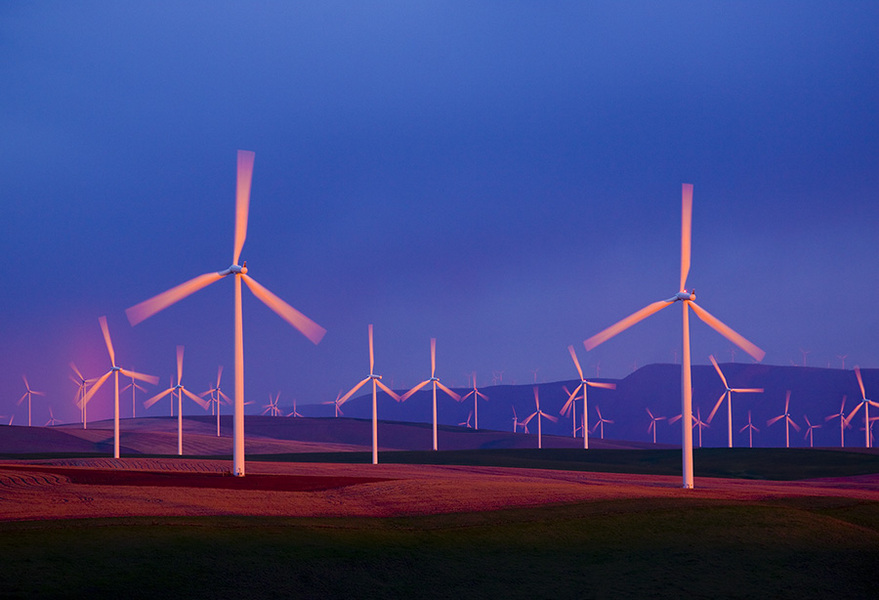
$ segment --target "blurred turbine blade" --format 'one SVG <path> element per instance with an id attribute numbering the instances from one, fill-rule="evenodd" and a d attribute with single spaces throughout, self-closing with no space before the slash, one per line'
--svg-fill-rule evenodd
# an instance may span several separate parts
<path id="1" fill-rule="evenodd" d="M 421 382 L 417 385 L 402 395 L 400 401 L 404 401 L 411 397 L 415 393 L 422 388 L 431 381 L 427 380 Z M 329 402 L 332 403 L 334 402 Z"/>
<path id="2" fill-rule="evenodd" d="M 436 338 L 431 338 L 430 343 L 431 341 L 431 378 L 435 377 L 436 361 Z"/>
<path id="3" fill-rule="evenodd" d="M 164 391 L 152 397 L 144 402 L 143 404 L 145 408 L 150 408 L 154 404 L 174 391 L 174 388 L 169 388 Z"/>
<path id="4" fill-rule="evenodd" d="M 785 409 L 785 413 L 789 413 L 789 403 L 791 395 L 791 390 L 787 390 L 786 394 Z"/>
<path id="5" fill-rule="evenodd" d="M 126 309 L 126 314 L 132 326 L 136 325 L 144 320 L 175 303 L 224 277 L 221 273 L 213 272 L 198 276 L 138 304 Z"/>
<path id="6" fill-rule="evenodd" d="M 862 395 L 862 399 L 866 399 L 865 389 L 860 371 L 859 366 L 855 366 L 854 369 L 860 389 Z"/>
<path id="7" fill-rule="evenodd" d="M 728 383 L 717 362 L 713 355 L 708 355 L 714 367 L 721 379 L 723 383 L 725 388 L 729 388 Z"/>
<path id="8" fill-rule="evenodd" d="M 136 372 L 124 369 L 120 369 L 120 373 L 128 377 L 155 385 L 158 383 L 159 378 L 155 376 L 143 374 Z"/>
<path id="9" fill-rule="evenodd" d="M 607 389 L 616 389 L 616 383 L 598 382 L 587 381 L 587 385 L 591 387 Z"/>
<path id="10" fill-rule="evenodd" d="M 99 321 L 111 361 L 112 366 L 116 366 L 114 349 L 113 348 L 110 336 L 106 318 L 105 316 L 99 317 Z"/>
<path id="11" fill-rule="evenodd" d="M 588 339 L 583 342 L 587 351 L 591 350 L 600 344 L 644 319 L 673 303 L 668 301 L 657 301 L 643 308 Z"/>
<path id="12" fill-rule="evenodd" d="M 373 335 L 373 324 L 368 324 L 368 334 L 369 356 L 369 373 L 373 375 L 374 369 L 374 358 Z"/>
<path id="13" fill-rule="evenodd" d="M 82 409 L 82 406 L 87 404 L 98 390 L 109 377 L 112 373 L 112 371 L 109 371 L 98 379 L 92 387 L 86 394 L 82 401 L 76 405 Z"/>
<path id="14" fill-rule="evenodd" d="M 183 366 L 184 346 L 178 345 L 176 348 L 177 370 L 178 377 L 177 380 L 177 384 L 180 385 L 182 380 Z"/>
<path id="15" fill-rule="evenodd" d="M 371 379 L 370 377 L 366 377 L 366 378 L 362 380 L 357 384 L 347 393 L 338 400 L 340 405 L 344 403 L 359 389 Z"/>
<path id="16" fill-rule="evenodd" d="M 250 193 L 254 160 L 255 156 L 254 152 L 239 150 L 237 158 L 236 216 L 233 259 L 233 264 L 237 264 L 246 238 Z"/>
<path id="17" fill-rule="evenodd" d="M 760 393 L 764 392 L 764 388 L 732 388 L 731 391 L 738 393 Z"/>
<path id="18" fill-rule="evenodd" d="M 767 426 L 770 426 L 776 422 L 777 422 L 782 419 L 786 415 L 780 415 L 778 416 L 773 418 L 767 421 Z"/>
<path id="19" fill-rule="evenodd" d="M 756 360 L 761 361 L 765 355 L 764 351 L 733 330 L 728 326 L 699 306 L 692 300 L 687 301 L 698 317 L 725 337 L 745 351 Z"/>
<path id="20" fill-rule="evenodd" d="M 80 381 L 85 379 L 72 360 L 69 364 L 72 369 L 77 376 L 79 377 Z"/>
<path id="21" fill-rule="evenodd" d="M 685 291 L 686 281 L 690 267 L 691 241 L 692 202 L 693 194 L 693 184 L 682 184 L 682 216 L 681 239 L 681 269 L 680 286 L 679 291 Z"/>
<path id="22" fill-rule="evenodd" d="M 577 370 L 581 381 L 584 379 L 583 372 L 575 352 L 573 345 L 569 345 L 568 348 L 570 354 Z"/>
<path id="23" fill-rule="evenodd" d="M 437 381 L 437 386 L 442 390 L 448 395 L 457 401 L 461 401 L 461 396 L 444 385 L 441 382 Z"/>
<path id="24" fill-rule="evenodd" d="M 389 395 L 397 401 L 399 402 L 401 401 L 401 397 L 387 386 L 380 380 L 376 378 L 376 384 Z"/>
<path id="25" fill-rule="evenodd" d="M 195 402 L 204 409 L 207 410 L 210 405 L 206 402 L 185 388 L 181 388 L 181 389 L 185 395 Z"/>
<path id="26" fill-rule="evenodd" d="M 315 344 L 319 343 L 325 334 L 326 330 L 282 300 L 248 275 L 242 274 L 242 278 L 255 296 Z"/>
<path id="27" fill-rule="evenodd" d="M 720 397 L 713 409 L 710 413 L 707 419 L 707 423 L 711 422 L 716 412 L 721 405 L 727 394 L 725 391 Z"/>

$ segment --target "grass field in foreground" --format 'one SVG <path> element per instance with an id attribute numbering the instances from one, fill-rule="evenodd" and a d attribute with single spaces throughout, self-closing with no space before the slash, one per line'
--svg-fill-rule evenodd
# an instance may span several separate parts
<path id="1" fill-rule="evenodd" d="M 151 518 L 0 523 L 0 597 L 39 597 L 214 598 L 529 598 L 799 598 L 875 598 L 879 555 L 879 503 L 823 498 L 745 504 L 701 499 L 642 499 L 476 513 L 387 519 L 365 518 L 306 519 L 241 517 Z"/>

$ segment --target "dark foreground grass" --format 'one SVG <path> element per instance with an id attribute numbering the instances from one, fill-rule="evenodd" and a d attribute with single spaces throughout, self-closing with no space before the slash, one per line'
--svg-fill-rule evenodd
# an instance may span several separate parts
<path id="1" fill-rule="evenodd" d="M 748 504 L 699 499 L 631 500 L 465 514 L 386 519 L 311 519 L 239 517 L 153 518 L 0 523 L 0 597 L 180 598 L 529 598 L 875 598 L 879 555 L 879 503 L 824 498 Z"/>

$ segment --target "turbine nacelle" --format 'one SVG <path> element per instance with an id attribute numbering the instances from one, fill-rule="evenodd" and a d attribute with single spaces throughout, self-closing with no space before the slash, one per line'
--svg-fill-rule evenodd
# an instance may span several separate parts
<path id="1" fill-rule="evenodd" d="M 375 374 L 370 374 L 369 377 L 369 379 L 377 380 L 381 380 L 383 376 Z"/>
<path id="2" fill-rule="evenodd" d="M 246 261 L 244 261 L 243 265 L 233 264 L 230 267 L 223 271 L 218 273 L 223 276 L 231 274 L 245 274 L 249 271 L 246 266 Z"/>
<path id="3" fill-rule="evenodd" d="M 696 297 L 695 290 L 688 292 L 686 290 L 679 292 L 667 301 L 672 302 L 690 300 L 694 301 Z"/>

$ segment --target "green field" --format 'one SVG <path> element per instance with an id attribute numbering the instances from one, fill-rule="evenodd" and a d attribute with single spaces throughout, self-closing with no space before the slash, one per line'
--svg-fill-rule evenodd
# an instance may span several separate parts
<path id="1" fill-rule="evenodd" d="M 199 598 L 655 598 L 659 597 L 736 598 L 875 598 L 878 580 L 875 569 L 879 555 L 879 504 L 842 499 L 805 500 L 749 504 L 688 499 L 682 500 L 627 500 L 482 513 L 386 519 L 310 519 L 217 517 L 191 518 L 152 518 L 0 523 L 0 597 L 46 597 Z"/>

